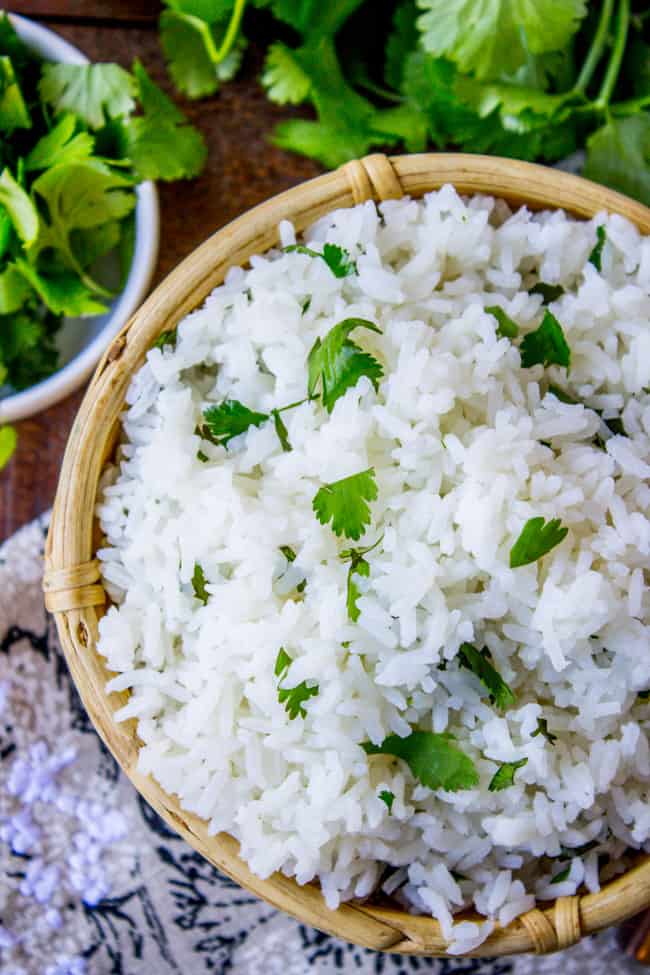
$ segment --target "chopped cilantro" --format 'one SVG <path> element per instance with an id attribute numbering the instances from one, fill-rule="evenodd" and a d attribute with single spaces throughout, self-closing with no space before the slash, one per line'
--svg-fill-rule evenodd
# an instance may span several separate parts
<path id="1" fill-rule="evenodd" d="M 94 130 L 101 129 L 109 120 L 129 116 L 134 110 L 137 87 L 133 76 L 117 64 L 102 63 L 90 64 L 44 63 L 38 90 L 41 98 L 57 114 L 70 111 Z"/>
<path id="2" fill-rule="evenodd" d="M 524 758 L 518 761 L 506 762 L 501 764 L 493 776 L 488 786 L 489 792 L 497 792 L 508 788 L 514 785 L 515 774 L 517 770 L 525 766 L 528 762 L 528 758 Z"/>
<path id="3" fill-rule="evenodd" d="M 392 812 L 392 808 L 395 798 L 395 796 L 393 792 L 389 790 L 381 790 L 378 796 L 385 804 L 388 808 L 389 814 Z"/>
<path id="4" fill-rule="evenodd" d="M 535 284 L 529 291 L 530 294 L 540 294 L 543 300 L 543 304 L 548 304 L 557 300 L 566 292 L 562 285 L 544 283 L 540 281 Z"/>
<path id="5" fill-rule="evenodd" d="M 506 710 L 514 705 L 516 699 L 513 691 L 490 662 L 489 653 L 486 647 L 481 653 L 469 643 L 462 643 L 458 655 L 460 665 L 468 669 L 475 674 L 488 691 L 491 700 L 499 710 Z"/>
<path id="6" fill-rule="evenodd" d="M 541 324 L 535 331 L 527 334 L 523 339 L 520 347 L 522 366 L 528 368 L 538 364 L 546 366 L 555 364 L 569 368 L 571 354 L 560 323 L 550 311 L 546 310 Z"/>
<path id="7" fill-rule="evenodd" d="M 313 258 L 322 258 L 336 278 L 342 278 L 354 273 L 356 273 L 356 263 L 350 258 L 350 254 L 346 249 L 334 244 L 329 243 L 325 243 L 322 252 L 316 251 L 304 245 L 298 244 L 289 245 L 284 250 L 288 253 L 295 252 L 309 256 Z"/>
<path id="8" fill-rule="evenodd" d="M 358 540 L 370 523 L 370 510 L 368 502 L 375 501 L 378 495 L 374 467 L 322 486 L 313 498 L 312 507 L 319 522 L 324 525 L 331 521 L 331 528 L 337 536 L 345 535 L 349 539 Z"/>
<path id="9" fill-rule="evenodd" d="M 0 470 L 6 466 L 15 450 L 17 442 L 17 435 L 15 429 L 10 426 L 0 426 Z"/>
<path id="10" fill-rule="evenodd" d="M 308 686 L 305 680 L 293 688 L 281 688 L 281 684 L 288 672 L 293 659 L 281 647 L 275 662 L 274 673 L 278 680 L 278 702 L 283 703 L 291 721 L 299 716 L 305 718 L 307 713 L 304 704 L 309 698 L 318 694 L 319 690 L 318 684 Z"/>
<path id="11" fill-rule="evenodd" d="M 532 738 L 542 735 L 548 742 L 553 747 L 557 739 L 557 735 L 555 735 L 549 731 L 547 720 L 546 718 L 538 718 L 536 730 L 531 735 Z"/>
<path id="12" fill-rule="evenodd" d="M 496 332 L 499 337 L 513 338 L 517 337 L 519 330 L 519 326 L 507 314 L 500 306 L 490 306 L 485 308 L 485 311 L 493 316 L 498 322 Z"/>
<path id="13" fill-rule="evenodd" d="M 253 411 L 237 400 L 225 400 L 220 404 L 206 408 L 203 413 L 205 424 L 201 431 L 203 436 L 215 443 L 226 447 L 231 439 L 245 432 L 252 426 L 258 427 L 270 418 L 268 414 Z"/>
<path id="14" fill-rule="evenodd" d="M 152 344 L 150 348 L 155 348 L 162 349 L 168 346 L 172 348 L 175 348 L 177 340 L 177 329 L 173 329 L 169 330 L 166 330 L 161 333 Z"/>
<path id="15" fill-rule="evenodd" d="M 206 580 L 202 566 L 198 563 L 195 563 L 192 579 L 192 583 L 194 594 L 205 606 L 209 599 L 209 594 L 206 588 Z"/>
<path id="16" fill-rule="evenodd" d="M 529 564 L 538 560 L 562 542 L 568 533 L 568 528 L 562 527 L 560 519 L 551 519 L 547 523 L 543 517 L 533 517 L 526 522 L 517 540 L 511 549 L 509 562 L 511 569 Z"/>
<path id="17" fill-rule="evenodd" d="M 350 318 L 342 321 L 333 327 L 322 340 L 317 338 L 309 354 L 308 361 L 308 395 L 313 398 L 320 384 L 323 404 L 330 414 L 335 403 L 348 389 L 354 387 L 362 375 L 368 377 L 377 391 L 379 381 L 383 376 L 383 367 L 372 355 L 364 351 L 348 338 L 353 329 L 361 327 L 381 334 L 381 330 L 372 321 L 356 318 Z"/>
<path id="18" fill-rule="evenodd" d="M 285 557 L 289 563 L 293 563 L 297 557 L 295 552 L 289 545 L 280 546 L 280 550 Z"/>
<path id="19" fill-rule="evenodd" d="M 562 862 L 572 859 L 574 857 L 580 857 L 585 855 L 595 849 L 600 845 L 600 840 L 594 839 L 580 846 L 572 848 L 562 847 L 562 851 L 558 859 Z"/>
<path id="20" fill-rule="evenodd" d="M 274 423 L 274 428 L 284 452 L 289 452 L 293 449 L 289 440 L 287 428 L 282 419 L 280 411 L 275 409 L 270 412 Z"/>
<path id="21" fill-rule="evenodd" d="M 408 736 L 403 738 L 394 734 L 389 736 L 378 746 L 367 742 L 362 746 L 368 755 L 382 754 L 395 756 L 406 762 L 415 778 L 429 789 L 443 789 L 447 791 L 458 791 L 472 788 L 478 784 L 479 776 L 472 760 L 456 745 L 454 736 L 448 733 L 437 733 L 426 731 L 412 731 Z"/>
<path id="22" fill-rule="evenodd" d="M 597 241 L 588 258 L 588 263 L 592 264 L 599 273 L 602 269 L 602 255 L 607 236 L 606 230 L 603 225 L 599 225 L 596 229 Z"/>
<path id="23" fill-rule="evenodd" d="M 562 870 L 555 875 L 550 882 L 553 884 L 557 884 L 561 883 L 569 878 L 570 873 L 571 869 L 571 865 L 569 864 Z"/>
<path id="24" fill-rule="evenodd" d="M 201 463 L 205 463 L 209 462 L 209 458 L 203 451 L 199 449 L 197 452 L 197 458 Z"/>
<path id="25" fill-rule="evenodd" d="M 351 548 L 340 552 L 340 558 L 344 561 L 350 561 L 347 579 L 347 591 L 346 604 L 349 618 L 354 622 L 358 620 L 360 613 L 357 607 L 357 600 L 361 594 L 353 576 L 369 577 L 370 571 L 370 566 L 364 556 L 374 550 L 383 539 L 383 534 L 373 545 L 365 548 L 357 549 Z"/>

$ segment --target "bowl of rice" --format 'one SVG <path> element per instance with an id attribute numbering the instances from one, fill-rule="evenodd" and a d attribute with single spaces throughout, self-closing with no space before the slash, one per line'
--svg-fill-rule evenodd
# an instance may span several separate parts
<path id="1" fill-rule="evenodd" d="M 161 284 L 111 346 L 96 372 L 70 436 L 50 528 L 44 587 L 73 676 L 98 731 L 143 796 L 198 851 L 248 889 L 309 924 L 370 948 L 426 955 L 487 955 L 556 950 L 650 905 L 650 592 L 650 210 L 573 175 L 511 160 L 443 154 L 365 158 L 274 198 L 217 232 Z"/>

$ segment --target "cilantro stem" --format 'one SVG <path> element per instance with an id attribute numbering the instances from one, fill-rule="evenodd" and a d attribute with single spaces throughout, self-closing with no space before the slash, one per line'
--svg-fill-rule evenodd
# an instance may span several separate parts
<path id="1" fill-rule="evenodd" d="M 399 104 L 404 103 L 404 98 L 399 95 L 395 92 L 376 84 L 368 78 L 360 78 L 357 82 L 358 86 L 370 93 L 375 95 L 385 100 Z"/>
<path id="2" fill-rule="evenodd" d="M 650 106 L 650 94 L 635 99 L 631 99 L 615 103 L 610 106 L 611 113 L 616 116 L 622 116 L 633 115 L 642 110 Z"/>
<path id="3" fill-rule="evenodd" d="M 630 18 L 630 0 L 620 0 L 619 4 L 615 38 L 612 52 L 605 76 L 595 103 L 599 108 L 607 107 L 616 84 L 621 66 L 626 45 Z"/>
<path id="4" fill-rule="evenodd" d="M 215 65 L 220 64 L 229 54 L 235 42 L 240 26 L 246 4 L 246 0 L 235 0 L 231 17 L 222 42 L 213 59 Z"/>
<path id="5" fill-rule="evenodd" d="M 614 5 L 614 0 L 604 0 L 601 10 L 599 21 L 588 52 L 577 80 L 573 88 L 573 92 L 583 94 L 586 90 L 604 50 L 607 39 L 609 25 Z"/>

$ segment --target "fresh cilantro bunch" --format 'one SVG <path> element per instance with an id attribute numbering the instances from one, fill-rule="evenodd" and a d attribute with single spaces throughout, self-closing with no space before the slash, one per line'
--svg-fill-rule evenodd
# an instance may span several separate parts
<path id="1" fill-rule="evenodd" d="M 130 72 L 114 64 L 81 65 L 43 62 L 20 40 L 5 13 L 0 12 L 0 384 L 22 390 L 54 372 L 59 360 L 54 338 L 64 316 L 84 317 L 102 313 L 118 282 L 103 279 L 100 260 L 110 251 L 118 251 L 126 272 L 132 252 L 137 182 L 146 179 L 175 179 L 195 176 L 204 164 L 206 149 L 200 133 L 188 124 L 182 113 L 154 83 L 138 61 Z M 3 433 L 5 448 L 0 457 L 6 457 L 9 435 Z"/>
<path id="2" fill-rule="evenodd" d="M 645 0 L 500 0 L 484 4 L 469 0 L 402 0 L 380 8 L 370 0 L 253 0 L 252 6 L 265 8 L 277 21 L 260 79 L 270 99 L 279 104 L 310 104 L 316 118 L 294 118 L 279 124 L 272 137 L 276 144 L 334 167 L 375 147 L 391 146 L 419 152 L 429 145 L 553 162 L 586 147 L 585 175 L 650 203 L 650 17 Z M 180 90 L 193 97 L 210 94 L 236 71 L 243 47 L 242 16 L 246 0 L 166 0 L 160 30 L 170 72 Z"/>

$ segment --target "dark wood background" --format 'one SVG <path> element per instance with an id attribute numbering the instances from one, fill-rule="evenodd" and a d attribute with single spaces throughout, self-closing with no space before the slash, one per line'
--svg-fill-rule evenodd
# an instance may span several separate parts
<path id="1" fill-rule="evenodd" d="M 318 164 L 272 147 L 267 139 L 276 122 L 297 112 L 270 104 L 258 83 L 263 53 L 263 38 L 253 35 L 239 76 L 211 98 L 189 103 L 174 95 L 195 125 L 202 130 L 209 149 L 207 167 L 198 180 L 159 185 L 161 209 L 161 247 L 154 285 L 206 237 L 255 204 L 320 172 Z M 127 67 L 139 56 L 156 81 L 171 92 L 157 36 L 158 4 L 151 0 L 22 0 L 9 9 L 50 26 L 96 61 L 115 61 Z M 52 504 L 66 440 L 82 395 L 82 390 L 48 410 L 18 424 L 19 446 L 10 464 L 0 474 L 0 542 Z"/>

